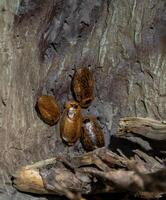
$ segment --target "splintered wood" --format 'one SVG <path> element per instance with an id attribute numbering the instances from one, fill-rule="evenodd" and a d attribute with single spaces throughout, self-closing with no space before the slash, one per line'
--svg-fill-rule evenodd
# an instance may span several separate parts
<path id="1" fill-rule="evenodd" d="M 160 121 L 149 118 L 133 117 L 126 117 L 120 119 L 119 124 L 118 134 L 122 136 L 129 136 L 133 134 L 138 135 L 151 139 L 159 141 L 166 141 L 166 121 Z"/>
<path id="2" fill-rule="evenodd" d="M 64 195 L 70 199 L 76 200 L 77 199 L 83 199 L 82 195 L 96 194 L 101 193 L 128 192 L 136 196 L 142 197 L 146 199 L 159 197 L 166 193 L 166 170 L 164 161 L 154 158 L 139 150 L 136 150 L 133 157 L 129 158 L 125 157 L 122 153 L 117 154 L 105 148 L 101 148 L 80 156 L 75 156 L 71 157 L 67 156 L 58 156 L 48 160 L 44 160 L 34 164 L 22 168 L 17 171 L 14 177 L 14 186 L 21 191 L 42 194 L 47 194 Z"/>

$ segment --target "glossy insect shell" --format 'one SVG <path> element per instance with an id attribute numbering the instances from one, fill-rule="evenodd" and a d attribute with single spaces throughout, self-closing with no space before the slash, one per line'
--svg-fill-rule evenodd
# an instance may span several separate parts
<path id="1" fill-rule="evenodd" d="M 50 125 L 52 125 L 56 124 L 60 117 L 60 108 L 54 97 L 46 95 L 43 95 L 39 97 L 36 104 L 36 109 L 41 119 L 46 123 Z"/>
<path id="2" fill-rule="evenodd" d="M 72 82 L 72 88 L 74 95 L 76 99 L 79 103 L 81 107 L 85 108 L 89 106 L 93 100 L 94 98 L 94 81 L 93 76 L 91 72 L 88 68 L 84 67 L 77 69 L 74 74 Z"/>
<path id="3" fill-rule="evenodd" d="M 60 132 L 62 140 L 68 145 L 72 145 L 76 142 L 78 138 L 80 138 L 81 125 L 82 121 L 81 116 L 81 108 L 77 102 L 73 101 L 70 101 L 66 103 L 64 112 L 63 113 L 60 122 Z"/>
<path id="4" fill-rule="evenodd" d="M 83 146 L 86 151 L 91 151 L 97 148 L 103 147 L 105 144 L 104 138 L 104 134 L 103 134 L 102 130 L 99 125 L 96 118 L 92 116 L 85 116 L 82 121 L 81 138 L 81 142 Z"/>

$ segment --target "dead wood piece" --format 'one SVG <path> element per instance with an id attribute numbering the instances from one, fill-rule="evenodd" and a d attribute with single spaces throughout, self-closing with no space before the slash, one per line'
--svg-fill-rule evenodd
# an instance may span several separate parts
<path id="1" fill-rule="evenodd" d="M 57 185 L 59 185 L 66 190 L 66 189 L 70 191 L 74 191 L 74 193 L 81 193 L 85 194 L 89 193 L 91 189 L 90 184 L 91 181 L 90 180 L 87 175 L 82 174 L 78 173 L 74 173 L 67 168 L 63 167 L 60 168 L 53 165 L 53 167 L 48 169 L 44 167 L 45 168 L 40 169 L 40 174 L 42 178 L 44 183 L 44 187 L 49 191 L 51 191 L 55 193 L 60 193 L 61 195 L 65 194 L 63 192 L 63 190 L 59 190 L 59 186 L 57 189 Z"/>
<path id="2" fill-rule="evenodd" d="M 45 189 L 42 178 L 39 173 L 39 170 L 34 168 L 28 169 L 25 167 L 24 167 L 17 171 L 14 177 L 14 184 L 13 184 L 17 189 L 21 191 L 34 193 L 39 194 L 48 194 L 48 191 Z"/>
<path id="3" fill-rule="evenodd" d="M 117 170 L 111 171 L 106 173 L 104 172 L 99 171 L 94 169 L 87 168 L 82 170 L 85 171 L 83 172 L 89 173 L 96 177 L 98 177 L 104 181 L 105 181 L 105 185 L 106 184 L 113 187 L 111 188 L 114 188 L 114 190 L 121 191 L 129 190 L 133 192 L 135 191 L 142 190 L 143 188 L 143 182 L 141 178 L 133 171 Z"/>
<path id="4" fill-rule="evenodd" d="M 126 118 L 121 118 L 119 122 L 118 135 L 121 136 L 131 136 L 132 134 L 136 134 L 141 135 L 150 139 L 162 141 L 166 141 L 166 125 L 165 121 L 160 121 L 149 118 L 133 117 L 124 117 Z"/>
<path id="5" fill-rule="evenodd" d="M 138 150 L 134 150 L 134 151 L 138 156 L 139 154 L 139 158 L 141 158 L 145 161 L 144 164 L 145 166 L 146 164 L 146 170 L 147 168 L 149 172 L 154 172 L 160 169 L 163 169 L 164 165 L 164 164 L 161 159 L 160 162 L 156 159 L 151 156 L 150 156 L 143 152 L 137 149 Z"/>
<path id="6" fill-rule="evenodd" d="M 43 166 L 47 166 L 52 163 L 56 163 L 56 159 L 54 158 L 50 158 L 52 159 L 43 160 L 31 165 L 27 165 L 26 167 L 23 167 L 15 173 L 13 177 L 14 179 L 13 185 L 19 190 L 21 191 L 34 193 L 39 194 L 48 194 L 49 192 L 45 189 L 42 178 L 39 173 L 39 168 Z"/>
<path id="7" fill-rule="evenodd" d="M 135 151 L 135 156 L 129 159 L 123 155 L 119 155 L 105 148 L 102 148 L 85 154 L 81 156 L 66 157 L 62 156 L 63 157 L 58 156 L 52 159 L 43 161 L 24 167 L 17 171 L 14 177 L 14 186 L 21 191 L 42 194 L 53 194 L 64 195 L 70 199 L 74 200 L 78 199 L 82 199 L 81 195 L 85 194 L 108 193 L 129 191 L 131 194 L 150 197 L 151 196 L 158 196 L 166 193 L 166 171 L 164 163 L 160 162 L 140 151 Z"/>

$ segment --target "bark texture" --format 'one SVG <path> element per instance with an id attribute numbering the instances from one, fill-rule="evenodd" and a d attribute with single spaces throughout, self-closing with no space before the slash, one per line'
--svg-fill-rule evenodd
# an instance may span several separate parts
<path id="1" fill-rule="evenodd" d="M 110 140 L 110 134 L 115 136 L 119 118 L 129 116 L 136 117 L 150 117 L 159 120 L 165 120 L 166 114 L 166 86 L 165 82 L 166 70 L 166 6 L 164 0 L 92 0 L 72 0 L 68 1 L 62 0 L 2 0 L 0 3 L 0 67 L 1 71 L 0 84 L 0 199 L 17 199 L 22 200 L 35 199 L 45 199 L 45 197 L 41 198 L 19 193 L 11 186 L 10 178 L 16 169 L 27 164 L 52 157 L 60 153 L 68 154 L 81 154 L 83 150 L 79 142 L 73 147 L 66 147 L 61 141 L 59 134 L 59 126 L 50 127 L 42 122 L 37 116 L 34 107 L 37 96 L 41 94 L 50 94 L 55 95 L 56 100 L 60 103 L 62 109 L 66 100 L 72 98 L 70 87 L 71 78 L 77 66 L 88 66 L 93 72 L 96 80 L 95 93 L 96 97 L 91 107 L 82 112 L 86 114 L 90 113 L 98 117 L 105 133 L 106 143 L 111 145 L 129 148 L 119 141 Z M 142 141 L 141 145 L 148 150 L 152 149 L 149 144 Z M 139 142 L 135 137 L 132 141 Z"/>

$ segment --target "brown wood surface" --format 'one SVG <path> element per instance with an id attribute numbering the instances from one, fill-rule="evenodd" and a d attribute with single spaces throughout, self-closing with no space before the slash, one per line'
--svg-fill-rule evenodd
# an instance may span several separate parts
<path id="1" fill-rule="evenodd" d="M 164 121 L 155 120 L 150 118 L 132 117 L 128 117 L 124 118 L 121 118 L 119 122 L 119 125 L 118 134 L 122 136 L 128 136 L 133 134 L 141 136 L 154 140 L 161 141 L 165 141 L 166 143 L 166 122 Z"/>
<path id="2" fill-rule="evenodd" d="M 110 141 L 110 134 L 116 134 L 119 118 L 128 116 L 135 117 L 148 117 L 159 120 L 165 120 L 166 116 L 166 92 L 165 79 L 166 69 L 165 65 L 166 61 L 166 25 L 165 1 L 161 0 L 147 0 L 143 1 L 129 0 L 73 0 L 69 1 L 61 0 L 2 0 L 0 3 L 0 70 L 1 74 L 0 79 L 0 200 L 8 200 L 13 199 L 26 200 L 33 199 L 31 200 L 45 199 L 45 197 L 33 197 L 26 194 L 19 193 L 12 187 L 10 179 L 15 170 L 22 166 L 48 158 L 53 157 L 60 153 L 69 154 L 73 155 L 83 153 L 82 145 L 78 142 L 74 147 L 66 147 L 61 141 L 59 134 L 59 125 L 51 127 L 43 123 L 38 117 L 34 108 L 37 97 L 42 94 L 54 95 L 60 105 L 62 110 L 66 100 L 72 99 L 72 94 L 70 88 L 71 80 L 74 70 L 77 66 L 85 66 L 90 68 L 93 72 L 95 80 L 95 99 L 89 109 L 83 111 L 84 114 L 90 114 L 98 117 L 104 132 L 107 145 L 114 146 L 113 140 Z M 128 150 L 128 147 L 118 141 L 116 145 L 120 148 L 124 147 Z M 148 147 L 147 142 L 144 146 Z"/>
<path id="3" fill-rule="evenodd" d="M 41 161 L 18 169 L 14 176 L 13 183 L 18 190 L 31 193 L 41 194 L 64 195 L 71 200 L 82 199 L 80 195 L 84 195 L 104 193 L 108 193 L 108 194 L 120 192 L 126 192 L 134 196 L 140 197 L 144 197 L 144 199 L 149 199 L 161 197 L 166 193 L 166 170 L 164 161 L 154 158 L 139 150 L 135 151 L 135 155 L 130 159 L 121 154 L 117 154 L 105 148 L 100 148 L 84 155 L 71 157 L 67 156 L 60 156 L 50 159 Z"/>

